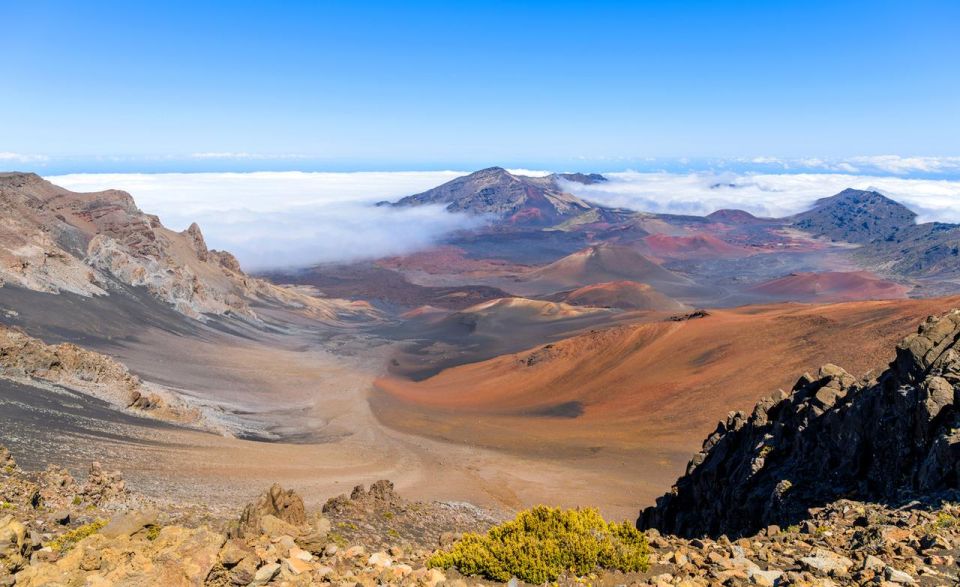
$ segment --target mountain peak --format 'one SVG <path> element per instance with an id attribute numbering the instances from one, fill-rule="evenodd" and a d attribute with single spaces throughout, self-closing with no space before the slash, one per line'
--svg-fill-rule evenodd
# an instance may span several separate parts
<path id="1" fill-rule="evenodd" d="M 812 209 L 792 217 L 796 227 L 819 236 L 826 236 L 834 240 L 861 243 L 890 239 L 900 231 L 915 225 L 917 215 L 913 211 L 876 191 L 851 189 L 848 188 L 833 196 L 817 200 Z"/>
<path id="2" fill-rule="evenodd" d="M 433 189 L 401 199 L 394 206 L 414 206 L 432 204 L 445 204 L 447 211 L 462 212 L 492 217 L 500 224 L 536 226 L 552 226 L 593 209 L 591 205 L 562 189 L 556 181 L 559 176 L 531 177 L 513 174 L 501 167 L 489 167 L 455 179 Z"/>

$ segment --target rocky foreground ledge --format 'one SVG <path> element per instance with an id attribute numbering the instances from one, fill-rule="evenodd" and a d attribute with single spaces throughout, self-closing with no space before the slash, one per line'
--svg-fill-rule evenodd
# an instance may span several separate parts
<path id="1" fill-rule="evenodd" d="M 128 490 L 118 472 L 107 472 L 94 463 L 86 481 L 78 482 L 64 470 L 53 466 L 40 473 L 23 473 L 6 450 L 0 447 L 0 586 L 156 585 L 171 586 L 311 585 L 368 586 L 381 585 L 456 586 L 497 584 L 481 577 L 465 577 L 455 569 L 428 568 L 428 561 L 436 551 L 453 545 L 466 532 L 483 532 L 499 520 L 488 512 L 463 503 L 411 503 L 398 496 L 389 482 L 382 481 L 327 502 L 321 511 L 309 512 L 298 494 L 275 485 L 237 514 L 186 504 L 161 504 Z M 810 518 L 792 527 L 770 526 L 752 536 L 739 539 L 684 539 L 647 530 L 650 566 L 642 572 L 624 573 L 599 570 L 584 577 L 561 576 L 557 585 L 890 585 L 954 585 L 958 581 L 956 560 L 960 552 L 960 505 L 938 501 L 916 502 L 897 507 L 841 500 L 812 512 Z"/>

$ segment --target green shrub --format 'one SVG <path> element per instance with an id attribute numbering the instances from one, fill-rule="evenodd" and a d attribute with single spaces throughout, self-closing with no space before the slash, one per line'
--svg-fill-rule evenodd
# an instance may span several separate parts
<path id="1" fill-rule="evenodd" d="M 489 530 L 485 535 L 467 534 L 449 550 L 436 553 L 428 561 L 428 567 L 455 568 L 467 575 L 480 575 L 492 580 L 507 581 L 514 576 L 529 583 L 538 584 L 554 581 L 565 573 L 577 576 L 583 576 L 600 569 L 620 570 L 624 572 L 643 571 L 648 568 L 648 545 L 645 536 L 629 523 L 607 523 L 596 509 L 564 510 L 539 506 L 518 514 L 515 520 L 504 523 Z"/>
<path id="2" fill-rule="evenodd" d="M 147 540 L 152 541 L 156 540 L 159 536 L 162 530 L 161 526 L 155 525 L 149 525 L 146 529 L 145 536 Z"/>
<path id="3" fill-rule="evenodd" d="M 328 532 L 327 539 L 335 544 L 340 548 L 345 548 L 349 542 L 340 534 L 336 532 Z"/>
<path id="4" fill-rule="evenodd" d="M 55 551 L 60 552 L 65 552 L 82 540 L 98 532 L 107 524 L 107 520 L 101 519 L 78 527 L 59 536 L 47 544 Z"/>

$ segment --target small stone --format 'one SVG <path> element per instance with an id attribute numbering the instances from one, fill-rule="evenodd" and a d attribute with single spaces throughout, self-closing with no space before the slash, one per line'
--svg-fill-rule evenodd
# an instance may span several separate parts
<path id="1" fill-rule="evenodd" d="M 884 576 L 889 582 L 905 585 L 912 585 L 916 583 L 915 579 L 907 573 L 894 568 L 888 565 L 884 570 Z"/>
<path id="2" fill-rule="evenodd" d="M 313 559 L 313 555 L 309 552 L 300 548 L 296 547 L 292 547 L 289 551 L 289 557 L 307 562 L 311 561 Z"/>
<path id="3" fill-rule="evenodd" d="M 426 587 L 436 587 L 440 583 L 446 580 L 446 575 L 438 569 L 433 568 L 428 570 L 422 580 L 423 585 Z"/>
<path id="4" fill-rule="evenodd" d="M 839 575 L 846 574 L 853 565 L 853 561 L 848 558 L 824 549 L 819 548 L 814 551 L 813 556 L 804 557 L 800 559 L 802 566 L 808 570 L 825 575 Z"/>
<path id="5" fill-rule="evenodd" d="M 53 516 L 53 520 L 58 524 L 63 525 L 68 525 L 71 520 L 71 514 L 69 510 L 61 510 L 56 512 Z"/>
<path id="6" fill-rule="evenodd" d="M 385 552 L 377 552 L 369 556 L 366 564 L 372 566 L 379 568 L 383 568 L 390 567 L 393 563 L 393 562 L 389 555 Z"/>
<path id="7" fill-rule="evenodd" d="M 279 572 L 281 568 L 281 565 L 277 563 L 269 563 L 259 568 L 254 575 L 254 579 L 251 584 L 254 585 L 265 585 L 275 577 Z"/>
<path id="8" fill-rule="evenodd" d="M 309 572 L 312 568 L 309 562 L 296 558 L 287 558 L 283 560 L 284 567 L 294 575 L 299 575 L 306 572 Z"/>
<path id="9" fill-rule="evenodd" d="M 226 541 L 219 554 L 220 560 L 224 567 L 229 569 L 237 565 L 244 559 L 248 557 L 256 557 L 254 551 L 239 540 L 234 539 Z"/>
<path id="10" fill-rule="evenodd" d="M 366 554 L 366 550 L 364 546 L 360 545 L 356 545 L 349 548 L 343 554 L 344 558 L 353 558 L 362 556 Z"/>
<path id="11" fill-rule="evenodd" d="M 159 514 L 155 511 L 136 511 L 114 516 L 106 526 L 100 532 L 105 538 L 116 538 L 124 536 L 131 536 L 150 526 L 156 526 Z"/>
<path id="12" fill-rule="evenodd" d="M 335 569 L 329 566 L 324 565 L 316 569 L 316 573 L 320 579 L 324 579 L 329 576 L 335 574 Z"/>
<path id="13" fill-rule="evenodd" d="M 335 543 L 331 543 L 326 545 L 323 552 L 324 556 L 331 557 L 337 554 L 339 548 Z"/>

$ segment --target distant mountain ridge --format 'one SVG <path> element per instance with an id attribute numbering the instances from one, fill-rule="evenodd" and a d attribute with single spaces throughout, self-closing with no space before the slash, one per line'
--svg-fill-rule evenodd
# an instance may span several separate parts
<path id="1" fill-rule="evenodd" d="M 917 214 L 899 203 L 875 191 L 847 189 L 838 194 L 818 200 L 812 209 L 792 217 L 793 222 L 798 228 L 837 240 L 855 243 L 867 243 L 872 241 L 892 238 L 899 232 L 915 225 Z"/>
<path id="2" fill-rule="evenodd" d="M 403 198 L 392 205 L 401 207 L 434 204 L 445 204 L 448 211 L 487 215 L 504 224 L 531 226 L 552 226 L 599 208 L 562 189 L 557 180 L 562 180 L 585 184 L 592 184 L 607 181 L 602 175 L 577 173 L 554 174 L 542 177 L 516 175 L 500 167 L 491 167 L 457 178 L 430 190 Z"/>
<path id="3" fill-rule="evenodd" d="M 916 224 L 917 214 L 901 204 L 877 192 L 848 189 L 834 196 L 818 200 L 813 209 L 790 218 L 794 226 L 815 235 L 862 245 L 855 255 L 863 262 L 888 274 L 909 277 L 947 277 L 960 273 L 960 225 L 937 222 Z"/>

